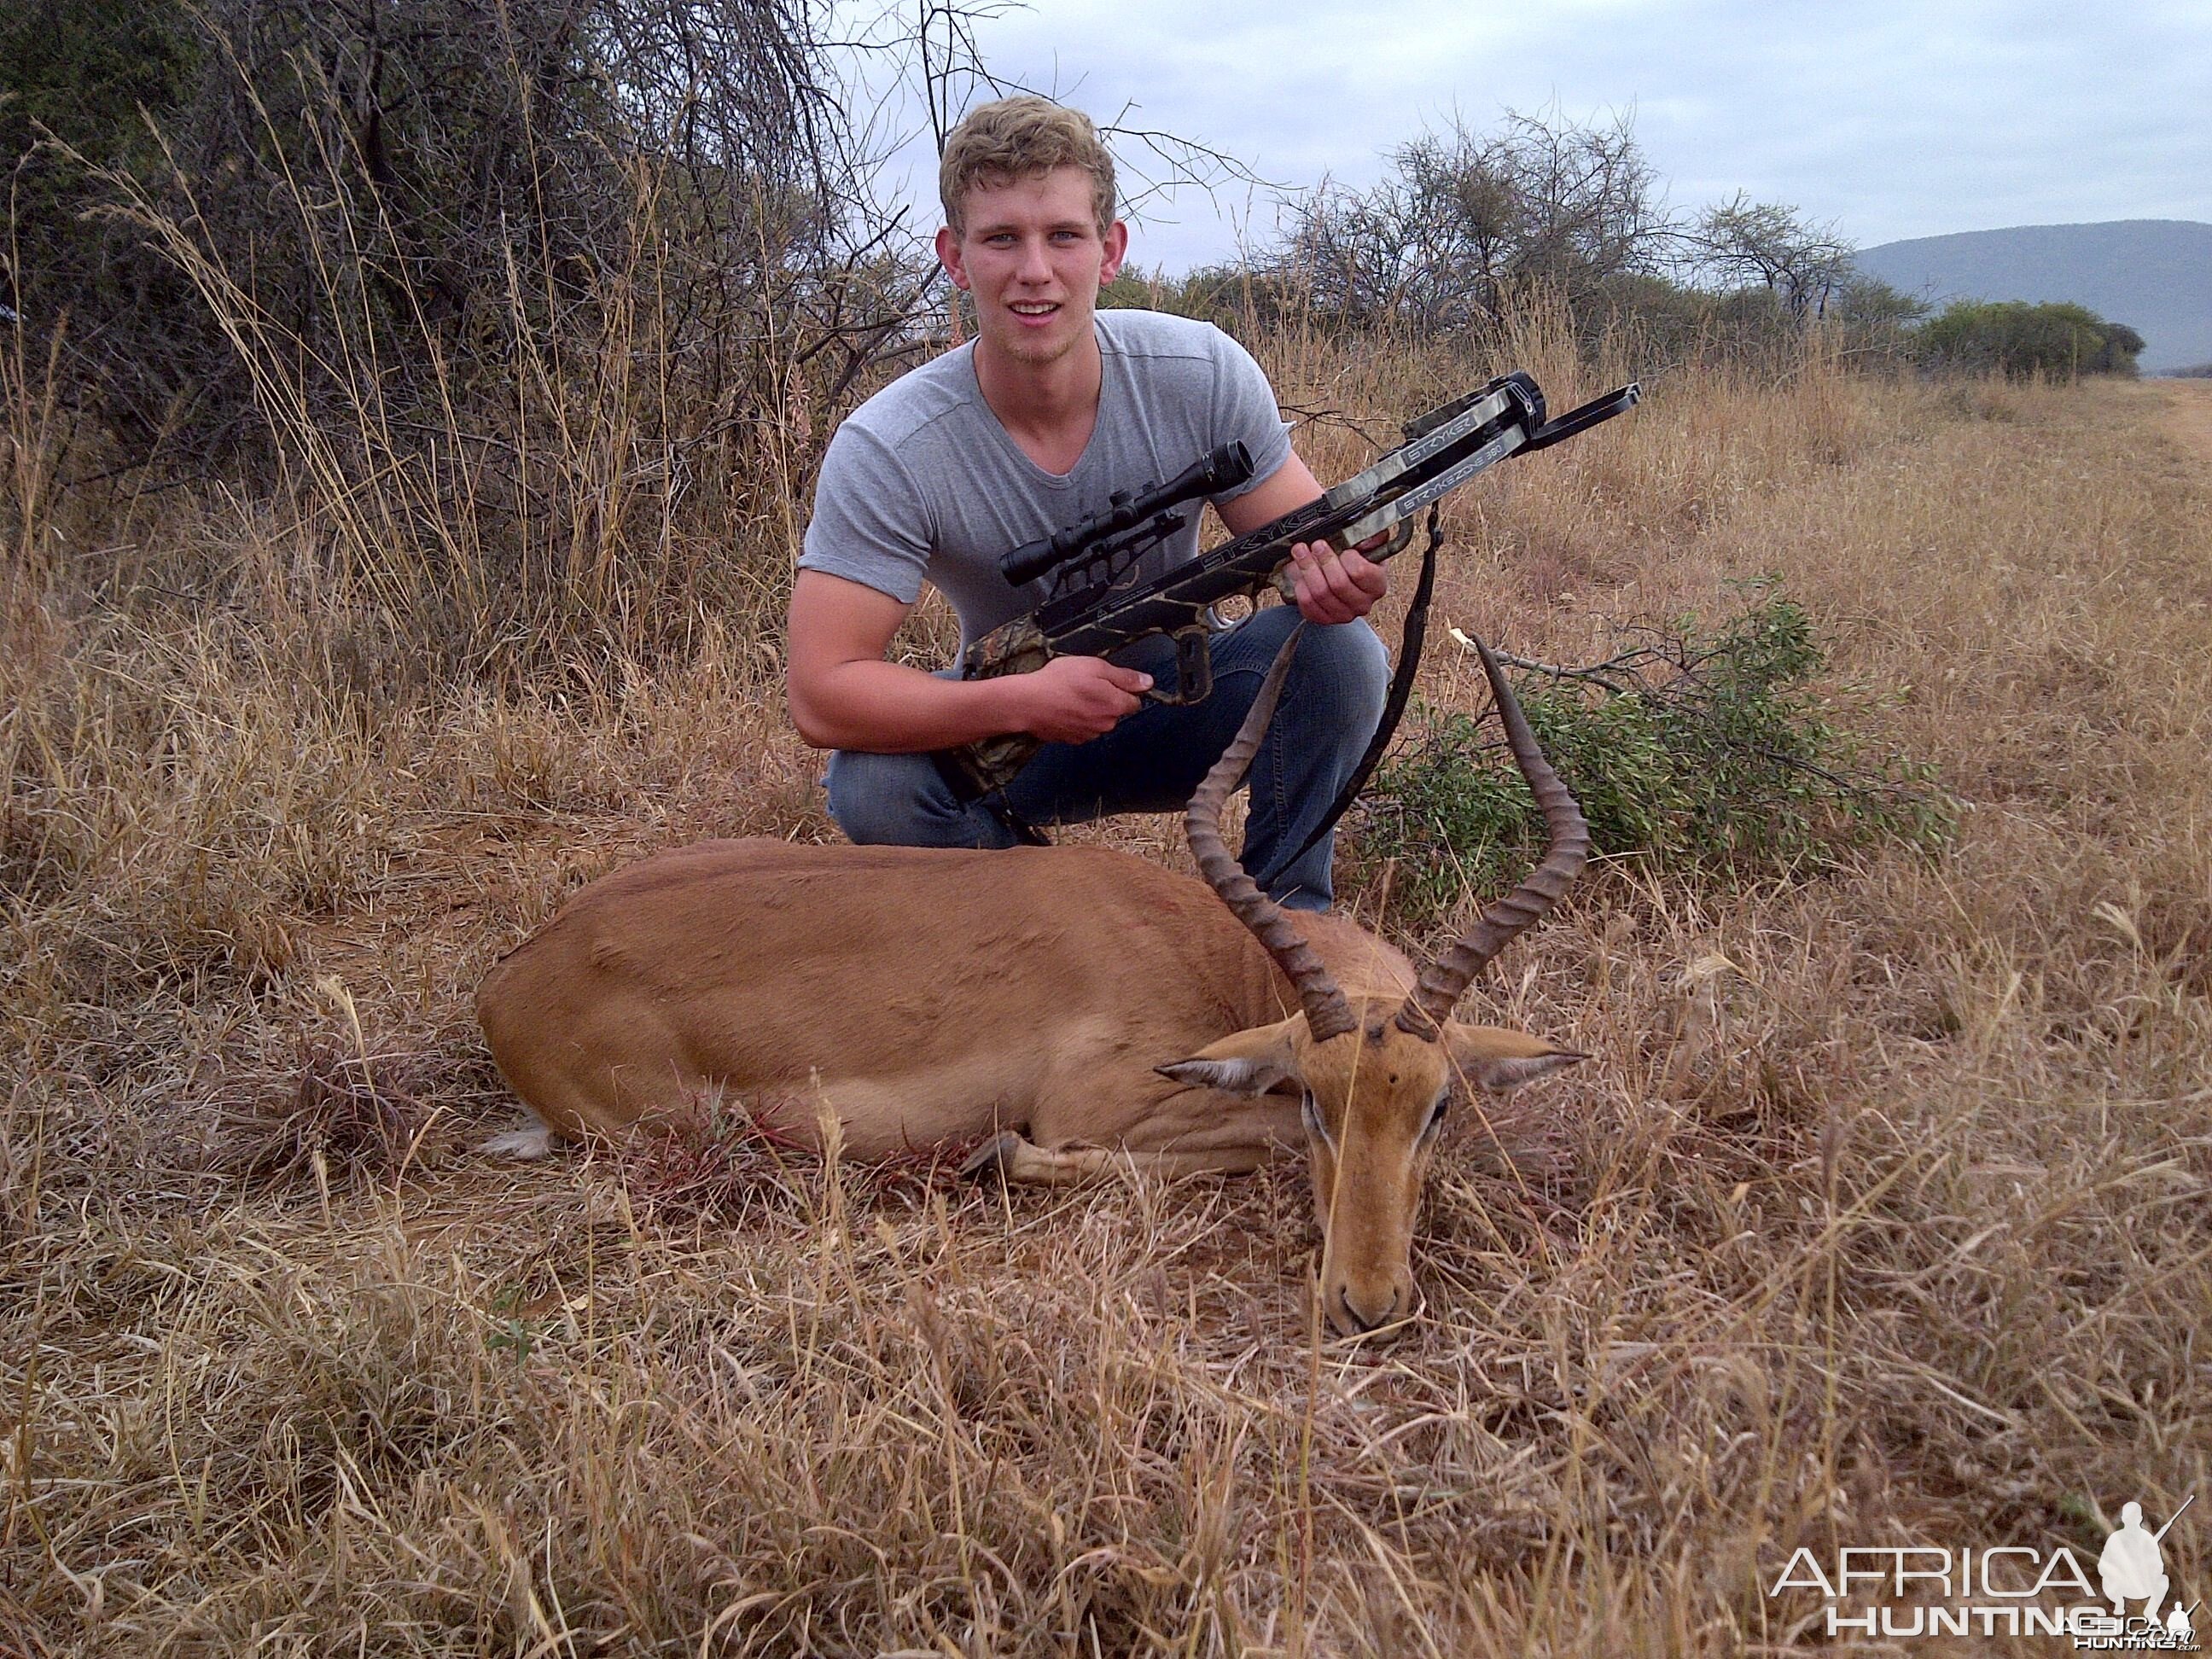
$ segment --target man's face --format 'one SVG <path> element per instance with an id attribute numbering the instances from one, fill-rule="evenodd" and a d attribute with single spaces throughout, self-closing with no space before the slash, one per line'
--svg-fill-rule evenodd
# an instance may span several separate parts
<path id="1" fill-rule="evenodd" d="M 1007 360 L 1038 368 L 1062 358 L 1090 337 L 1098 289 L 1115 275 L 1127 247 L 1127 228 L 1117 222 L 1102 236 L 1095 219 L 1090 175 L 1078 167 L 1068 167 L 998 185 L 977 184 L 968 193 L 963 235 L 944 228 L 938 233 L 937 252 L 957 286 L 973 295 L 981 339 Z"/>

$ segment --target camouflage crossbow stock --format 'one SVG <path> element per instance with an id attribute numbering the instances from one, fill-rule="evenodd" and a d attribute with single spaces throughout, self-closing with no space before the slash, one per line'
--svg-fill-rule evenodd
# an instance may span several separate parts
<path id="1" fill-rule="evenodd" d="M 1528 374 L 1516 371 L 1407 424 L 1402 445 L 1313 501 L 1146 581 L 1136 580 L 1141 555 L 1183 527 L 1186 503 L 1232 489 L 1249 477 L 1253 463 L 1242 443 L 1224 445 L 1166 484 L 1115 494 L 1107 511 L 1010 552 L 1000 562 L 1008 580 L 1018 585 L 1054 574 L 1052 592 L 1036 610 L 973 641 L 962 656 L 962 678 L 975 680 L 1036 670 L 1059 655 L 1107 656 L 1144 637 L 1164 634 L 1176 641 L 1176 687 L 1147 691 L 1148 700 L 1173 705 L 1199 701 L 1211 693 L 1211 607 L 1239 596 L 1255 600 L 1271 586 L 1291 599 L 1290 556 L 1293 544 L 1324 542 L 1342 552 L 1388 531 L 1391 540 L 1364 556 L 1379 562 L 1404 550 L 1417 515 L 1500 459 L 1549 447 L 1635 405 L 1641 391 L 1632 383 L 1547 422 L 1543 392 Z M 939 770 L 963 801 L 989 797 L 1016 775 L 1042 745 L 1029 733 L 1006 733 L 933 755 Z M 1401 676 L 1406 681 L 1419 645 L 1411 617 Z M 1388 712 L 1370 755 L 1386 740 L 1395 715 Z"/>

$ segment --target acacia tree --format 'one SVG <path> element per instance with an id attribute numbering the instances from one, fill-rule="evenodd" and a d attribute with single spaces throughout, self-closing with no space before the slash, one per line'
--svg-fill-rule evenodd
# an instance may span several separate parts
<path id="1" fill-rule="evenodd" d="M 1316 312 L 1351 326 L 1398 321 L 1434 333 L 1502 316 L 1519 295 L 1541 285 L 1576 306 L 1613 276 L 1653 266 L 1669 230 L 1656 202 L 1653 173 L 1625 118 L 1584 124 L 1559 116 L 1510 113 L 1498 131 L 1477 134 L 1457 124 L 1446 134 L 1428 133 L 1392 151 L 1390 173 L 1364 192 L 1327 184 L 1295 205 L 1288 233 L 1269 264 L 1309 289 Z"/>
<path id="2" fill-rule="evenodd" d="M 1852 279 L 1854 247 L 1830 225 L 1814 224 L 1788 204 L 1753 202 L 1741 191 L 1728 201 L 1708 208 L 1697 216 L 1686 235 L 1687 258 L 1694 271 L 1718 285 L 1729 288 L 1765 287 L 1788 317 L 1798 322 L 1826 314 L 1829 302 Z"/>
<path id="3" fill-rule="evenodd" d="M 67 330 L 103 419 L 204 455 L 268 424 L 238 420 L 267 402 L 252 350 L 274 341 L 301 384 L 302 410 L 428 398 L 450 424 L 459 382 L 495 383 L 529 357 L 558 382 L 563 360 L 602 337 L 610 307 L 651 291 L 661 404 L 726 426 L 779 400 L 793 362 L 837 388 L 900 330 L 926 277 L 872 186 L 872 136 L 845 96 L 823 0 L 29 0 L 0 27 L 0 77 L 32 94 L 0 104 L 0 143 L 43 193 L 17 192 L 16 264 L 4 272 L 32 327 Z M 139 59 L 158 39 L 170 64 L 152 95 L 142 74 L 110 97 L 83 99 L 85 40 L 115 37 Z"/>
<path id="4" fill-rule="evenodd" d="M 149 120 L 165 121 L 190 97 L 199 74 L 199 40 L 184 0 L 16 0 L 0 9 L 0 167 L 6 168 L 6 235 L 0 238 L 0 301 L 39 338 L 38 355 L 55 354 L 62 401 L 76 407 L 96 402 L 105 420 L 142 437 L 158 429 L 222 361 L 222 342 L 190 309 L 188 284 L 131 234 L 85 212 L 96 197 L 89 175 L 97 167 L 148 169 L 161 159 Z"/>

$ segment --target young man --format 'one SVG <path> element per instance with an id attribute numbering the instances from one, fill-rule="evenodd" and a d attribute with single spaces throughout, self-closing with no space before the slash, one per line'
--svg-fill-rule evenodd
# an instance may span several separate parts
<path id="1" fill-rule="evenodd" d="M 1330 836 L 1281 872 L 1268 872 L 1306 838 L 1351 774 L 1378 718 L 1389 678 L 1385 649 L 1363 618 L 1386 591 L 1383 568 L 1319 544 L 1295 550 L 1296 606 L 1268 608 L 1213 641 L 1214 691 L 1189 708 L 1143 701 L 1154 679 L 1173 680 L 1173 644 L 1155 638 L 1108 659 L 1061 657 L 1036 672 L 969 683 L 885 661 L 887 645 L 927 579 L 952 600 L 966 643 L 1036 605 L 1043 586 L 1012 587 L 996 567 L 1003 552 L 1107 507 L 1109 492 L 1167 480 L 1223 442 L 1242 440 L 1255 459 L 1254 482 L 1212 502 L 1232 534 L 1256 528 L 1323 493 L 1291 446 L 1266 377 L 1246 352 L 1211 325 L 1140 311 L 1095 312 L 1098 291 L 1122 264 L 1127 228 L 1115 220 L 1114 166 L 1087 118 L 1038 98 L 1013 98 L 977 108 L 950 136 L 941 161 L 939 258 L 975 306 L 977 340 L 900 378 L 842 422 L 826 454 L 789 611 L 787 695 L 795 725 L 810 744 L 836 750 L 828 775 L 830 814 L 854 842 L 970 847 L 1012 845 L 1015 833 L 984 805 L 958 803 L 927 752 L 1004 732 L 1034 733 L 1046 745 L 1005 790 L 1006 806 L 1028 823 L 1080 821 L 1116 811 L 1178 811 L 1236 732 L 1282 641 L 1301 614 L 1312 623 L 1253 769 L 1243 862 L 1285 906 L 1323 910 L 1330 902 Z M 1196 552 L 1196 514 L 1146 569 L 1169 568 Z"/>

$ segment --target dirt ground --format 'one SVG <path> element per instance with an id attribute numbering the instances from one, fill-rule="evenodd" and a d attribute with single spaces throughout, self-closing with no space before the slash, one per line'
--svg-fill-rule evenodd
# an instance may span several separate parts
<path id="1" fill-rule="evenodd" d="M 2169 428 L 2179 441 L 2208 463 L 2212 465 L 2212 380 L 2163 380 L 2152 384 L 2152 388 L 2166 406 Z"/>

